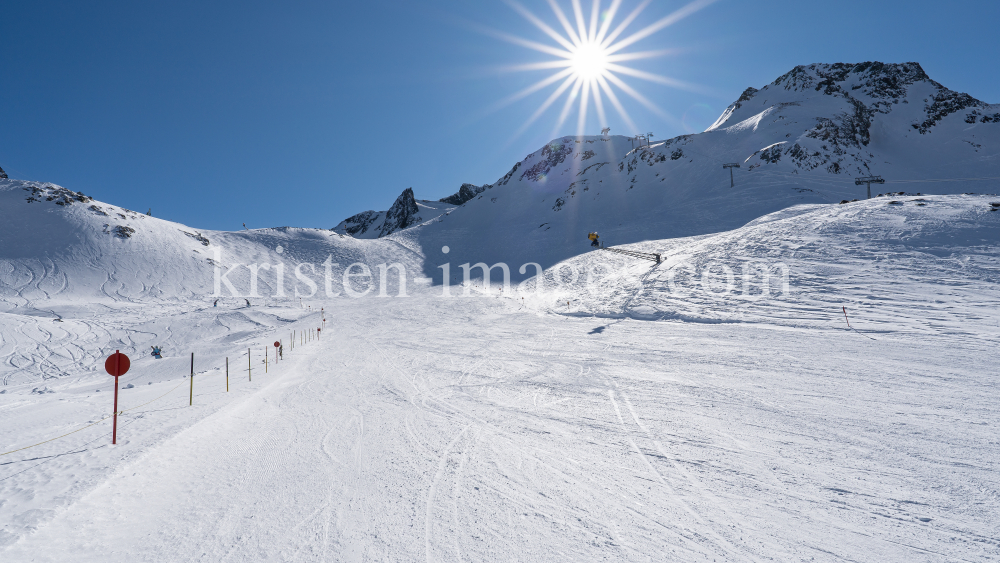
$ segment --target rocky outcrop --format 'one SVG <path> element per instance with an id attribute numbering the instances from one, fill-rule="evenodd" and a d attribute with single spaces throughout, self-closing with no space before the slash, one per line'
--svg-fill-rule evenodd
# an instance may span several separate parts
<path id="1" fill-rule="evenodd" d="M 381 217 L 382 213 L 376 211 L 370 210 L 359 213 L 348 218 L 339 225 L 334 230 L 340 229 L 352 236 L 358 236 L 366 233 L 373 223 Z"/>
<path id="2" fill-rule="evenodd" d="M 572 139 L 567 137 L 559 141 L 555 141 L 544 147 L 541 152 L 542 160 L 523 172 L 520 178 L 532 181 L 538 181 L 544 179 L 551 169 L 565 160 L 573 151 Z"/>
<path id="3" fill-rule="evenodd" d="M 486 185 L 482 186 L 476 186 L 465 182 L 455 194 L 439 200 L 441 202 L 456 205 L 461 205 L 471 200 L 477 195 L 485 191 L 490 186 Z"/>
<path id="4" fill-rule="evenodd" d="M 421 219 L 417 215 L 419 211 L 412 188 L 407 188 L 396 200 L 387 212 L 383 223 L 379 230 L 379 236 L 380 238 L 413 225 Z"/>
<path id="5" fill-rule="evenodd" d="M 434 201 L 426 200 L 416 200 L 412 188 L 407 188 L 396 199 L 390 208 L 386 211 L 366 211 L 350 217 L 331 229 L 332 231 L 357 238 L 368 239 L 381 238 L 402 230 L 415 226 L 425 221 L 432 219 L 440 214 L 445 214 L 451 210 L 445 200 Z"/>
<path id="6" fill-rule="evenodd" d="M 2 168 L 0 168 L 0 179 L 8 179 L 8 176 Z"/>
<path id="7" fill-rule="evenodd" d="M 52 202 L 61 206 L 69 206 L 76 202 L 85 203 L 93 201 L 93 198 L 86 196 L 81 192 L 77 192 L 61 187 L 49 184 L 37 185 L 29 184 L 21 189 L 30 192 L 25 202 L 30 203 L 44 201 Z"/>

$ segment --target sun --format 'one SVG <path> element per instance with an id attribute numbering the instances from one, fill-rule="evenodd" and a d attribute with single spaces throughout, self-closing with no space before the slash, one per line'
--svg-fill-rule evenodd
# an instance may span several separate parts
<path id="1" fill-rule="evenodd" d="M 506 0 L 511 7 L 556 43 L 547 44 L 489 29 L 483 31 L 503 40 L 556 57 L 548 61 L 512 66 L 506 70 L 525 71 L 555 70 L 551 75 L 501 101 L 495 109 L 511 104 L 532 94 L 551 87 L 555 88 L 541 105 L 513 136 L 518 136 L 549 110 L 560 98 L 566 98 L 553 131 L 555 137 L 571 114 L 578 99 L 577 135 L 583 135 L 587 126 L 587 117 L 592 100 L 601 128 L 607 128 L 606 99 L 633 133 L 640 133 L 616 93 L 622 92 L 654 113 L 670 121 L 676 121 L 628 84 L 621 76 L 625 76 L 678 88 L 700 91 L 699 87 L 664 76 L 625 66 L 620 63 L 663 56 L 675 52 L 670 50 L 625 52 L 626 49 L 711 4 L 717 0 L 695 0 L 651 24 L 627 35 L 626 31 L 652 0 L 644 0 L 616 25 L 611 27 L 624 0 L 611 0 L 607 9 L 602 11 L 602 0 L 591 0 L 589 18 L 585 13 L 580 0 L 572 0 L 572 22 L 557 0 L 547 0 L 562 31 L 558 31 L 515 0 Z"/>
<path id="2" fill-rule="evenodd" d="M 608 58 L 608 54 L 605 48 L 601 44 L 589 42 L 576 47 L 570 51 L 572 55 L 570 68 L 573 68 L 573 75 L 579 80 L 593 81 L 607 72 Z"/>

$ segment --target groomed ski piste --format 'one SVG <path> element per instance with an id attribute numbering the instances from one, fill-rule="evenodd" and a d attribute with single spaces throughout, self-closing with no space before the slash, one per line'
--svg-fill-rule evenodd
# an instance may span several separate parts
<path id="1" fill-rule="evenodd" d="M 585 204 L 582 191 L 552 207 L 581 177 L 575 167 L 589 140 L 557 140 L 527 158 L 519 170 L 546 170 L 547 180 L 510 176 L 465 204 L 383 237 L 363 240 L 325 229 L 284 228 L 210 232 L 129 211 L 48 183 L 0 179 L 0 559 L 6 561 L 988 561 L 1000 559 L 1000 406 L 995 355 L 1000 329 L 1000 197 L 981 180 L 921 184 L 921 178 L 988 178 L 996 174 L 996 145 L 985 142 L 957 168 L 936 170 L 928 157 L 911 185 L 880 188 L 893 194 L 840 204 L 864 188 L 824 171 L 749 171 L 733 189 L 720 169 L 700 180 L 655 146 L 636 151 L 626 138 L 590 139 L 622 174 L 589 177 L 609 199 Z M 104 359 L 119 349 L 133 360 L 120 382 L 117 445 L 110 444 L 114 379 L 104 372 Z M 464 274 L 461 264 L 508 262 L 514 280 L 508 285 Z M 612 245 L 662 256 L 660 263 L 591 248 L 584 235 L 593 227 Z M 940 124 L 960 137 L 963 115 L 951 115 Z M 703 136 L 683 140 L 701 152 L 713 150 Z M 639 159 L 644 177 L 632 182 L 631 159 Z M 283 343 L 283 358 L 275 363 L 274 341 Z M 164 359 L 149 357 L 152 345 L 163 347 Z"/>
<path id="2" fill-rule="evenodd" d="M 808 205 L 777 212 L 729 233 L 629 245 L 664 253 L 661 265 L 595 250 L 566 262 L 544 277 L 502 292 L 499 285 L 442 289 L 418 279 L 383 296 L 295 299 L 213 301 L 205 296 L 142 297 L 143 282 L 104 284 L 105 298 L 74 299 L 70 281 L 86 274 L 51 268 L 17 285 L 20 299 L 3 317 L 4 392 L 0 397 L 4 453 L 61 435 L 110 416 L 113 388 L 102 358 L 119 348 L 135 360 L 121 382 L 118 445 L 110 446 L 110 419 L 49 443 L 0 457 L 4 561 L 646 560 L 761 561 L 765 560 L 974 561 L 999 557 L 996 356 L 1000 295 L 1000 216 L 987 195 L 876 198 L 844 205 Z M 230 234 L 266 247 L 342 253 L 345 264 L 358 241 L 315 231 Z M 742 263 L 785 264 L 791 274 L 785 290 L 775 268 L 765 297 L 760 273 L 743 286 Z M 376 240 L 367 257 L 404 262 L 411 254 Z M 159 270 L 159 285 L 185 284 L 184 272 Z M 321 327 L 320 337 L 291 347 L 291 335 Z M 195 353 L 194 405 L 189 407 L 189 354 Z M 706 291 L 699 278 L 706 264 L 719 264 Z M 727 292 L 722 264 L 734 269 L 738 286 Z M 129 274 L 151 271 L 140 251 Z M 285 344 L 285 359 L 274 365 L 272 341 Z M 151 344 L 165 346 L 165 360 L 148 357 Z M 148 217 L 167 234 L 176 226 Z"/>

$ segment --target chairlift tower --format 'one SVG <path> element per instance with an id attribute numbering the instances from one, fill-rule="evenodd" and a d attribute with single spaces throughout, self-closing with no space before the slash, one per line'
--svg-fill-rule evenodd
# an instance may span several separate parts
<path id="1" fill-rule="evenodd" d="M 647 146 L 651 146 L 651 142 L 654 137 L 654 136 L 653 132 L 648 132 L 647 135 Z"/>
<path id="2" fill-rule="evenodd" d="M 855 184 L 858 185 L 867 184 L 867 199 L 871 199 L 871 191 L 870 187 L 872 183 L 879 184 L 884 184 L 885 180 L 880 176 L 870 176 L 866 177 L 855 178 Z"/>
<path id="3" fill-rule="evenodd" d="M 739 168 L 741 167 L 739 163 L 727 163 L 722 165 L 724 169 L 729 168 L 731 175 L 731 188 L 735 187 L 734 186 L 733 168 Z"/>

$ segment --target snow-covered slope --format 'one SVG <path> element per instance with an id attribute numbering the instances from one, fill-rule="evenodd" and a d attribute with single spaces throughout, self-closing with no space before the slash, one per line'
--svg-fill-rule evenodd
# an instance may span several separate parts
<path id="1" fill-rule="evenodd" d="M 636 243 L 622 248 L 662 255 L 660 264 L 597 250 L 566 261 L 545 276 L 532 300 L 552 311 L 567 314 L 712 323 L 763 323 L 815 328 L 846 322 L 843 307 L 868 330 L 995 341 L 1000 323 L 1000 198 L 970 195 L 883 197 L 840 205 L 801 205 L 770 214 L 732 231 L 710 235 Z M 532 280 L 525 288 L 537 289 Z"/>
<path id="2" fill-rule="evenodd" d="M 207 298 L 214 290 L 216 264 L 229 269 L 235 264 L 273 264 L 322 263 L 328 258 L 343 265 L 365 260 L 397 259 L 408 254 L 398 243 L 385 241 L 366 243 L 325 230 L 284 227 L 228 232 L 200 230 L 93 200 L 82 194 L 48 183 L 2 180 L 0 184 L 0 209 L 4 217 L 0 233 L 0 281 L 1 310 L 26 306 L 29 301 L 43 299 L 58 302 L 62 295 L 78 298 L 121 300 L 152 298 L 182 299 Z M 248 268 L 238 268 L 226 276 L 242 294 L 248 294 L 251 274 Z M 260 271 L 258 294 L 274 295 L 278 290 L 274 273 Z"/>
<path id="3" fill-rule="evenodd" d="M 325 263 L 329 262 L 333 279 L 340 288 L 346 267 L 360 262 L 374 270 L 378 264 L 401 263 L 412 276 L 421 272 L 421 255 L 390 240 L 362 241 L 326 230 L 283 227 L 232 232 L 200 230 L 114 206 L 52 184 L 0 179 L 0 380 L 7 385 L 91 372 L 99 368 L 98 360 L 117 349 L 136 354 L 155 344 L 175 349 L 204 346 L 220 353 L 238 342 L 289 323 L 274 316 L 246 309 L 247 299 L 255 306 L 273 302 L 298 303 L 298 295 L 324 294 Z M 175 330 L 188 321 L 173 317 L 194 308 L 210 308 L 205 316 L 189 321 L 205 328 Z M 298 279 L 295 267 L 305 263 L 312 264 L 299 272 L 317 285 L 312 288 Z M 397 293 L 395 270 L 386 277 L 386 292 Z M 370 285 L 380 291 L 381 279 L 376 271 Z M 213 307 L 217 286 L 221 295 L 217 308 Z M 254 282 L 250 266 L 260 265 Z"/>

